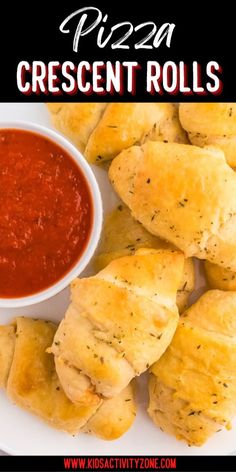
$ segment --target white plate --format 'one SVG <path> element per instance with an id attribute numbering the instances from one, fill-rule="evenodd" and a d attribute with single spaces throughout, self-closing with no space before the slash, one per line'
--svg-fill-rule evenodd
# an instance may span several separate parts
<path id="1" fill-rule="evenodd" d="M 138 382 L 138 415 L 132 428 L 119 440 L 107 442 L 82 434 L 74 438 L 51 428 L 37 418 L 13 405 L 7 398 L 4 391 L 0 391 L 0 448 L 12 454 L 19 455 L 140 455 L 216 455 L 228 454 L 236 449 L 236 428 L 229 432 L 225 431 L 218 433 L 208 441 L 206 445 L 200 448 L 193 447 L 189 448 L 185 443 L 179 442 L 156 428 L 146 413 L 147 397 L 146 379 L 143 375 Z M 67 288 L 64 291 L 47 301 L 31 307 L 14 309 L 0 309 L 0 324 L 8 323 L 16 315 L 39 317 L 59 321 L 63 316 L 68 305 L 69 297 L 69 292 Z M 0 121 L 6 121 L 27 120 L 51 127 L 46 107 L 42 104 L 0 104 Z M 94 167 L 93 169 L 101 188 L 105 213 L 115 206 L 117 199 L 111 188 L 105 171 Z M 197 295 L 201 293 L 204 281 L 199 273 Z M 86 275 L 90 274 L 87 268 Z"/>

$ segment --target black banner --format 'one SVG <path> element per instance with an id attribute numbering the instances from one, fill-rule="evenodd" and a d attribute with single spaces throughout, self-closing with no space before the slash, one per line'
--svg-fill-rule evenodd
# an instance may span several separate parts
<path id="1" fill-rule="evenodd" d="M 105 2 L 93 0 L 79 0 L 64 2 L 48 2 L 42 1 L 35 4 L 23 2 L 13 3 L 7 2 L 1 5 L 1 26 L 0 31 L 1 53 L 0 100 L 5 102 L 20 101 L 196 101 L 234 101 L 236 97 L 235 90 L 235 62 L 234 58 L 235 30 L 234 10 L 224 2 L 220 10 L 214 3 L 206 9 L 204 4 L 171 5 L 166 2 Z"/>
<path id="2" fill-rule="evenodd" d="M 169 471 L 192 471 L 196 472 L 221 471 L 235 471 L 236 462 L 234 456 L 220 456 L 216 457 L 212 456 L 161 456 L 102 456 L 79 456 L 75 457 L 45 456 L 46 457 L 38 456 L 5 456 L 1 457 L 0 466 L 0 471 L 38 471 L 42 472 L 47 471 L 96 471 L 124 471 L 139 470 L 155 471 L 160 470 L 164 472 Z"/>

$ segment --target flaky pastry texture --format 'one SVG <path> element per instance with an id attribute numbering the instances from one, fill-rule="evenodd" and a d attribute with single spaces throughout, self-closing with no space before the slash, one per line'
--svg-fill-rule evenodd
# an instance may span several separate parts
<path id="1" fill-rule="evenodd" d="M 183 251 L 186 257 L 196 256 L 201 259 L 206 259 L 236 272 L 236 176 L 234 172 L 227 164 L 223 153 L 220 149 L 212 147 L 202 149 L 195 146 L 181 144 L 149 142 L 142 146 L 134 146 L 118 155 L 112 162 L 109 171 L 109 176 L 114 188 L 120 197 L 129 207 L 134 218 L 142 223 L 149 232 L 170 242 Z"/>
<path id="2" fill-rule="evenodd" d="M 147 370 L 162 354 L 169 344 L 175 331 L 179 318 L 176 303 L 176 293 L 182 277 L 184 262 L 184 256 L 179 252 L 168 250 L 139 249 L 133 256 L 126 256 L 113 261 L 95 276 L 84 279 L 76 279 L 71 285 L 71 304 L 56 333 L 51 349 L 55 357 L 56 367 L 66 362 L 73 370 L 73 384 L 75 388 L 70 389 L 70 397 L 76 401 L 94 404 L 99 403 L 101 398 L 111 398 L 119 394 L 129 383 L 132 379 Z M 65 389 L 66 373 L 57 368 L 58 375 Z"/>
<path id="3" fill-rule="evenodd" d="M 112 103 L 108 104 L 104 103 L 54 103 L 47 105 L 50 112 L 54 126 L 72 140 L 90 163 L 102 164 L 102 162 L 111 160 L 124 149 L 138 143 L 140 144 L 151 139 L 151 140 L 171 142 L 188 142 L 187 135 L 180 125 L 177 107 L 173 104 L 167 103 Z"/>
<path id="4" fill-rule="evenodd" d="M 127 431 L 134 421 L 136 410 L 132 385 L 128 385 L 120 395 L 113 399 L 107 400 L 92 404 L 88 401 L 87 403 L 72 402 L 66 394 L 56 372 L 53 355 L 46 352 L 53 340 L 57 327 L 54 323 L 43 320 L 18 317 L 12 325 L 0 326 L 0 387 L 5 388 L 8 396 L 15 404 L 38 416 L 53 427 L 72 434 L 82 431 L 90 433 L 107 440 L 116 439 Z"/>
<path id="5" fill-rule="evenodd" d="M 224 153 L 229 166 L 236 167 L 236 103 L 185 103 L 179 105 L 179 114 L 181 123 L 184 129 L 188 132 L 188 136 L 191 143 L 198 146 L 203 147 L 207 145 L 213 145 L 219 147 Z"/>
<path id="6" fill-rule="evenodd" d="M 123 204 L 119 204 L 112 212 L 107 215 L 104 222 L 103 229 L 98 249 L 94 261 L 94 265 L 96 272 L 103 269 L 113 260 L 126 255 L 133 254 L 138 248 L 169 249 L 177 250 L 175 246 L 163 240 L 147 231 L 141 223 L 134 219 L 128 207 Z M 187 258 L 184 263 L 184 269 L 183 274 L 177 294 L 176 302 L 180 313 L 187 308 L 190 295 L 194 289 L 195 278 L 194 271 L 194 266 L 192 258 Z"/>

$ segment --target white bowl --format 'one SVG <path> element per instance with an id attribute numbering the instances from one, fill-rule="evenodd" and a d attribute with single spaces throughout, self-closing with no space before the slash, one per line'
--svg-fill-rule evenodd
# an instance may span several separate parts
<path id="1" fill-rule="evenodd" d="M 89 187 L 93 204 L 93 223 L 88 242 L 86 247 L 79 260 L 66 275 L 53 285 L 44 290 L 28 296 L 16 298 L 0 298 L 0 307 L 14 308 L 32 305 L 43 301 L 50 298 L 58 293 L 68 286 L 74 278 L 75 278 L 85 269 L 92 257 L 99 241 L 102 227 L 103 214 L 102 201 L 100 191 L 95 177 L 89 165 L 83 156 L 76 147 L 61 134 L 44 126 L 24 121 L 20 122 L 0 122 L 0 129 L 8 128 L 11 129 L 19 129 L 31 131 L 48 138 L 59 145 L 68 152 L 72 159 L 77 163 L 83 174 Z M 34 270 L 38 270 L 36 266 Z"/>

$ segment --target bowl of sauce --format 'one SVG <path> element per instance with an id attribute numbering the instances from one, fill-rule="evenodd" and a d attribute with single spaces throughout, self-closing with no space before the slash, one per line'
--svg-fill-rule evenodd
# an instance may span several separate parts
<path id="1" fill-rule="evenodd" d="M 102 224 L 102 203 L 98 184 L 90 167 L 79 151 L 65 138 L 55 131 L 39 125 L 23 123 L 1 123 L 0 128 L 0 307 L 19 307 L 41 302 L 57 294 L 85 269 L 95 250 L 99 240 Z"/>

